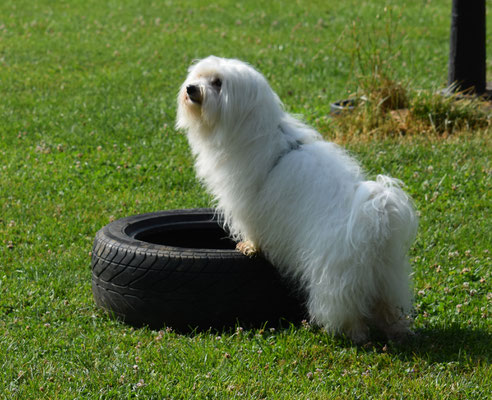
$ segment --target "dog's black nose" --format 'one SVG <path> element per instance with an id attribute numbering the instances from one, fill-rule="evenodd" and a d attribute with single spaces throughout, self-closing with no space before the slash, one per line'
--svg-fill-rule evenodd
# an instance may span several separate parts
<path id="1" fill-rule="evenodd" d="M 186 91 L 191 101 L 197 103 L 201 103 L 202 99 L 201 92 L 199 87 L 195 85 L 189 85 L 186 87 Z"/>
<path id="2" fill-rule="evenodd" d="M 187 94 L 190 95 L 194 94 L 195 93 L 199 90 L 197 86 L 193 85 L 188 85 L 186 89 L 187 90 Z"/>

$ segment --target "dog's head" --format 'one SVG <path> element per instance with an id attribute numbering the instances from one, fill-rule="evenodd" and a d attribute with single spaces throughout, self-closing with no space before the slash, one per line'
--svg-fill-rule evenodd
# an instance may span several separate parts
<path id="1" fill-rule="evenodd" d="M 261 74 L 248 64 L 234 59 L 227 59 L 210 56 L 193 64 L 189 69 L 189 73 L 179 92 L 178 99 L 177 127 L 190 131 L 196 131 L 202 135 L 207 135 L 216 132 L 231 134 L 238 132 L 255 132 L 255 125 L 268 123 L 273 121 L 280 115 L 282 108 L 281 102 Z"/>

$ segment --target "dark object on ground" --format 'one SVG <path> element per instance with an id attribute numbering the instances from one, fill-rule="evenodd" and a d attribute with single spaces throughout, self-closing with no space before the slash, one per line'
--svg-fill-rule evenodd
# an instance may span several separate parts
<path id="1" fill-rule="evenodd" d="M 104 227 L 96 234 L 92 256 L 92 290 L 97 305 L 134 326 L 147 326 L 157 329 L 167 326 L 180 331 L 234 328 L 237 324 L 243 327 L 279 326 L 283 322 L 297 323 L 306 318 L 303 296 L 295 291 L 290 283 L 281 278 L 275 268 L 262 257 L 248 258 L 235 250 L 235 245 L 214 218 L 214 210 L 206 209 L 164 211 L 127 217 L 113 222 Z"/>
<path id="2" fill-rule="evenodd" d="M 346 111 L 350 111 L 354 109 L 356 105 L 356 100 L 352 99 L 344 99 L 346 100 L 342 100 L 332 103 L 330 106 L 330 113 L 333 115 L 337 115 L 341 114 Z"/>
<path id="3" fill-rule="evenodd" d="M 448 91 L 452 92 L 457 91 L 469 92 L 481 95 L 486 92 L 486 23 L 485 0 L 453 0 L 450 42 L 450 49 L 448 75 Z"/>

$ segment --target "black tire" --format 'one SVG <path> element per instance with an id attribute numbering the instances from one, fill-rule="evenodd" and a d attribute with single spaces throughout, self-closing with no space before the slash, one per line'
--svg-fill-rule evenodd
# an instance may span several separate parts
<path id="1" fill-rule="evenodd" d="M 261 257 L 249 258 L 235 250 L 235 245 L 214 218 L 213 210 L 206 209 L 164 211 L 132 216 L 112 222 L 97 232 L 92 253 L 92 290 L 96 304 L 117 317 L 134 326 L 147 326 L 157 329 L 167 326 L 179 331 L 233 328 L 238 324 L 244 327 L 259 327 L 267 324 L 277 326 L 281 320 L 296 323 L 307 317 L 302 296 L 280 276 L 274 267 Z"/>

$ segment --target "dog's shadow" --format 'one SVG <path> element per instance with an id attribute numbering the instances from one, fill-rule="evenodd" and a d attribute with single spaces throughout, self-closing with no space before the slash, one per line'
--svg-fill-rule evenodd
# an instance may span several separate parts
<path id="1" fill-rule="evenodd" d="M 429 326 L 416 330 L 414 335 L 402 342 L 391 342 L 375 336 L 373 341 L 365 345 L 360 346 L 343 337 L 331 336 L 332 339 L 326 338 L 328 341 L 335 340 L 337 346 L 346 347 L 357 347 L 363 351 L 380 353 L 385 352 L 404 361 L 423 360 L 430 364 L 461 362 L 481 363 L 489 365 L 492 358 L 492 335 L 489 330 L 463 327 L 456 324 L 445 327 L 441 326 Z M 287 322 L 284 319 L 283 323 L 273 325 L 278 329 L 274 334 L 278 334 L 284 330 L 294 330 L 303 329 L 303 325 L 308 327 L 315 333 L 327 334 L 321 328 L 305 325 L 305 321 Z M 249 327 L 245 330 L 257 330 L 259 327 Z M 270 323 L 267 327 L 265 324 L 263 328 L 273 327 Z M 231 332 L 233 330 L 225 330 Z"/>
<path id="2" fill-rule="evenodd" d="M 389 353 L 394 355 L 406 361 L 418 358 L 423 359 L 430 363 L 447 363 L 468 360 L 474 363 L 480 362 L 489 365 L 492 357 L 492 336 L 490 331 L 484 329 L 464 328 L 457 325 L 453 325 L 448 327 L 427 327 L 417 330 L 413 336 L 403 343 L 392 343 L 388 349 Z"/>

